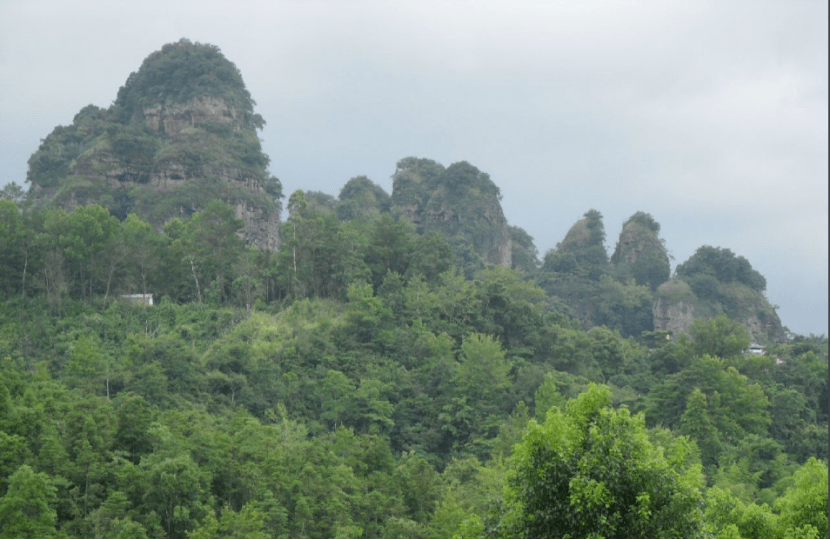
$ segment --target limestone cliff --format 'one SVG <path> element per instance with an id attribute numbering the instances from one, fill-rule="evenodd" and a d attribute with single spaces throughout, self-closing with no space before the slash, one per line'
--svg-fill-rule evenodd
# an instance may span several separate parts
<path id="1" fill-rule="evenodd" d="M 205 207 L 210 200 L 218 199 L 236 208 L 236 216 L 244 220 L 243 237 L 261 249 L 274 250 L 279 249 L 279 220 L 281 184 L 267 172 L 269 159 L 261 150 L 257 132 L 264 124 L 262 118 L 253 112 L 253 101 L 245 88 L 239 70 L 215 47 L 182 40 L 150 55 L 137 72 L 131 74 L 111 107 L 103 109 L 91 105 L 81 110 L 69 126 L 55 128 L 29 160 L 30 198 L 35 205 L 54 205 L 70 209 L 79 205 L 99 203 L 123 220 L 130 211 L 158 226 L 175 217 L 186 218 Z"/>
<path id="2" fill-rule="evenodd" d="M 684 333 L 688 334 L 689 330 L 697 315 L 694 306 L 699 303 L 686 283 L 681 280 L 674 281 L 663 284 L 658 289 L 653 309 L 654 325 L 654 331 L 671 331 L 674 336 Z"/>
<path id="3" fill-rule="evenodd" d="M 773 342 L 786 343 L 787 337 L 779 317 L 764 295 L 741 283 L 731 283 L 722 287 L 722 296 L 721 300 L 698 296 L 683 279 L 676 278 L 658 287 L 653 307 L 654 330 L 671 330 L 675 336 L 684 333 L 688 335 L 691 325 L 695 319 L 710 319 L 722 314 L 744 325 L 749 332 L 751 341 L 763 344 Z"/>
<path id="4" fill-rule="evenodd" d="M 609 273 L 608 257 L 603 244 L 605 237 L 604 226 L 601 213 L 593 209 L 585 213 L 583 217 L 575 222 L 555 249 L 545 254 L 540 276 L 540 284 L 546 291 L 550 295 L 559 297 L 571 307 L 581 321 L 583 328 L 588 329 L 601 323 L 600 311 L 605 284 L 601 279 Z"/>
<path id="5" fill-rule="evenodd" d="M 676 278 L 658 288 L 655 306 L 655 329 L 661 330 L 670 328 L 685 331 L 689 328 L 685 319 L 681 321 L 671 311 L 682 303 L 690 308 L 694 318 L 710 318 L 723 314 L 747 327 L 752 340 L 761 344 L 786 341 L 786 334 L 777 314 L 764 295 L 766 280 L 758 271 L 754 270 L 748 260 L 735 254 L 731 250 L 709 246 L 701 246 L 690 258 L 675 269 Z"/>
<path id="6" fill-rule="evenodd" d="M 487 175 L 466 162 L 455 163 L 446 168 L 432 160 L 412 158 L 406 158 L 399 162 L 393 178 L 392 210 L 414 224 L 419 232 L 435 229 L 443 232 L 455 247 L 469 249 L 485 263 L 511 268 L 512 264 L 512 241 L 509 227 L 500 204 L 500 190 Z"/>
<path id="7" fill-rule="evenodd" d="M 610 261 L 614 268 L 615 277 L 624 283 L 633 278 L 638 285 L 647 285 L 653 292 L 661 284 L 668 280 L 670 275 L 670 263 L 667 251 L 658 235 L 660 230 L 660 225 L 653 219 L 651 215 L 643 212 L 637 212 L 625 222 L 615 249 Z"/>

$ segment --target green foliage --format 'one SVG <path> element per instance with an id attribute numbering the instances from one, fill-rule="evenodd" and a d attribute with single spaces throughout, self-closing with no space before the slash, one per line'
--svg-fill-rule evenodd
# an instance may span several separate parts
<path id="1" fill-rule="evenodd" d="M 779 537 L 778 515 L 773 514 L 767 505 L 759 506 L 753 503 L 745 503 L 730 493 L 718 487 L 711 487 L 706 494 L 706 507 L 705 512 L 707 537 L 722 538 L 774 538 Z"/>
<path id="2" fill-rule="evenodd" d="M 694 321 L 690 329 L 690 333 L 694 344 L 692 353 L 696 356 L 708 355 L 725 359 L 733 359 L 745 354 L 750 345 L 749 334 L 745 327 L 739 323 L 731 321 L 725 316 L 721 315 L 713 319 L 705 320 L 698 319 Z"/>
<path id="3" fill-rule="evenodd" d="M 50 135 L 43 139 L 37 151 L 29 158 L 28 163 L 27 181 L 42 187 L 55 187 L 59 185 L 60 181 L 69 175 L 72 161 L 94 146 L 99 137 L 103 134 L 109 121 L 109 112 L 89 104 L 79 112 L 75 117 L 71 126 L 57 126 Z"/>
<path id="4" fill-rule="evenodd" d="M 392 213 L 416 224 L 416 232 L 421 233 L 431 230 L 443 232 L 456 255 L 456 264 L 469 279 L 487 263 L 499 264 L 506 255 L 500 251 L 509 246 L 510 234 L 499 203 L 501 196 L 500 190 L 488 175 L 467 162 L 454 163 L 447 168 L 431 160 L 411 158 L 399 160 L 397 170 L 393 176 Z"/>
<path id="5" fill-rule="evenodd" d="M 436 209 L 457 198 L 465 204 L 460 218 L 484 217 L 495 197 L 470 164 L 454 167 L 447 185 L 442 165 L 409 158 L 396 170 L 393 212 L 385 212 L 382 190 L 363 177 L 352 179 L 339 198 L 299 191 L 291 196 L 278 254 L 243 245 L 234 207 L 221 202 L 187 207 L 186 191 L 172 193 L 157 211 L 179 214 L 160 230 L 134 213 L 117 220 L 113 208 L 155 204 L 139 184 L 111 205 L 22 212 L 13 202 L 0 201 L 0 472 L 0 512 L 18 512 L 17 487 L 38 484 L 29 497 L 39 502 L 26 526 L 44 536 L 101 537 L 365 537 L 558 535 L 565 536 L 815 536 L 820 527 L 809 520 L 828 490 L 808 468 L 810 457 L 826 455 L 827 338 L 796 338 L 791 345 L 769 345 L 770 357 L 746 357 L 747 330 L 724 316 L 694 323 L 691 334 L 668 341 L 649 332 L 650 288 L 607 264 L 599 212 L 588 212 L 558 250 L 573 268 L 533 270 L 533 241 L 516 228 L 510 234 L 528 257 L 524 271 L 485 266 L 478 250 L 493 232 L 421 227 L 405 218 L 402 200 Z M 178 147 L 161 145 L 155 159 L 233 135 L 226 125 L 193 126 Z M 224 152 L 211 156 L 192 154 L 200 167 L 229 163 L 252 169 L 261 166 Z M 719 291 L 739 304 L 752 290 L 741 281 L 718 282 Z M 660 285 L 658 294 L 699 300 L 682 280 Z M 154 293 L 155 306 L 135 305 L 114 298 L 135 291 Z M 238 201 L 230 191 L 205 182 L 201 196 Z M 275 177 L 261 201 L 278 199 L 282 189 Z M 337 216 L 351 200 L 359 211 L 347 220 Z M 701 461 L 711 488 L 701 500 Z M 98 120 L 89 109 L 78 124 L 86 129 Z M 134 134 L 126 124 L 112 134 L 127 139 Z M 643 219 L 627 225 L 657 231 Z M 644 420 L 664 427 L 645 430 Z M 110 148 L 102 138 L 94 151 Z"/>
<path id="6" fill-rule="evenodd" d="M 7 200 L 0 200 L 0 250 L 4 254 L 0 261 L 0 289 L 7 297 L 22 291 L 25 271 L 28 265 L 30 246 L 34 235 L 25 217 L 21 213 L 15 203 Z"/>
<path id="7" fill-rule="evenodd" d="M 623 284 L 613 280 L 608 276 L 602 276 L 598 293 L 594 304 L 597 312 L 594 321 L 597 325 L 603 325 L 609 328 L 617 330 L 624 336 L 639 336 L 643 333 L 654 329 L 652 306 L 652 296 L 646 287 L 632 283 Z"/>
<path id="8" fill-rule="evenodd" d="M 557 408 L 550 409 L 543 425 L 530 421 L 527 434 L 510 459 L 514 470 L 507 495 L 507 511 L 502 521 L 504 535 L 535 538 L 566 537 L 691 537 L 697 535 L 703 523 L 699 513 L 701 477 L 697 467 L 678 467 L 688 449 L 680 450 L 680 455 L 667 458 L 662 449 L 649 441 L 643 417 L 630 415 L 627 409 L 616 410 L 610 407 L 611 389 L 592 385 L 588 391 L 567 404 L 564 411 Z"/>
<path id="9" fill-rule="evenodd" d="M 585 213 L 583 218 L 578 221 L 569 231 L 564 240 L 558 245 L 556 250 L 550 251 L 545 255 L 542 267 L 542 271 L 563 274 L 569 274 L 583 279 L 598 280 L 607 270 L 608 257 L 603 244 L 605 236 L 601 213 L 593 209 Z"/>
<path id="10" fill-rule="evenodd" d="M 184 255 L 183 263 L 190 266 L 200 303 L 204 295 L 216 294 L 221 303 L 229 297 L 232 280 L 227 279 L 243 250 L 243 242 L 236 233 L 245 223 L 236 217 L 233 208 L 215 200 L 210 202 L 204 211 L 198 213 L 187 223 L 185 236 L 182 240 Z"/>
<path id="11" fill-rule="evenodd" d="M 207 44 L 193 43 L 184 38 L 177 42 L 164 45 L 161 50 L 153 53 L 146 58 L 137 72 L 133 72 L 119 91 L 113 107 L 117 116 L 124 124 L 135 115 L 141 114 L 143 108 L 155 103 L 164 103 L 168 100 L 173 103 L 184 103 L 197 96 L 206 95 L 226 99 L 246 117 L 246 127 L 262 129 L 264 122 L 258 115 L 253 114 L 253 101 L 245 88 L 241 75 L 237 67 L 223 56 L 218 47 Z"/>
<path id="12" fill-rule="evenodd" d="M 589 209 L 584 215 L 589 233 L 589 237 L 587 241 L 588 245 L 602 245 L 605 240 L 605 235 L 604 226 L 602 221 L 603 217 L 601 213 L 594 209 Z"/>
<path id="13" fill-rule="evenodd" d="M 51 538 L 56 537 L 56 513 L 53 507 L 56 497 L 56 489 L 47 474 L 37 473 L 28 465 L 23 465 L 10 477 L 8 488 L 4 496 L 0 498 L 0 535 L 6 538 Z"/>
<path id="14" fill-rule="evenodd" d="M 763 292 L 766 287 L 766 280 L 757 271 L 753 270 L 748 261 L 743 257 L 734 255 L 731 250 L 706 246 L 702 246 L 685 262 L 679 265 L 676 270 L 678 277 L 687 278 L 700 275 L 712 277 L 723 283 L 737 281 L 745 284 L 757 292 Z M 711 287 L 707 288 L 702 280 L 699 286 L 702 293 L 695 292 L 700 295 L 713 294 Z"/>
<path id="15" fill-rule="evenodd" d="M 348 221 L 363 216 L 375 216 L 389 211 L 391 206 L 391 198 L 383 189 L 365 176 L 358 176 L 349 180 L 341 190 L 338 198 L 337 213 L 340 220 Z"/>
<path id="16" fill-rule="evenodd" d="M 623 225 L 623 228 L 630 223 L 636 223 L 645 227 L 656 235 L 658 235 L 660 231 L 660 224 L 648 213 L 638 211 L 629 218 Z"/>
<path id="17" fill-rule="evenodd" d="M 509 226 L 512 243 L 512 268 L 517 269 L 521 269 L 527 272 L 532 272 L 537 270 L 539 265 L 538 255 L 538 251 L 533 242 L 533 238 L 521 227 L 511 225 Z"/>
<path id="18" fill-rule="evenodd" d="M 146 128 L 133 125 L 126 126 L 117 124 L 107 126 L 107 133 L 112 153 L 128 167 L 133 172 L 125 172 L 118 180 L 123 181 L 131 181 L 139 183 L 146 183 L 149 179 L 149 172 L 153 165 L 156 153 L 161 145 L 160 138 Z"/>
<path id="19" fill-rule="evenodd" d="M 828 471 L 826 462 L 820 461 L 815 457 L 811 457 L 794 475 L 792 487 L 788 489 L 784 496 L 776 501 L 775 506 L 780 512 L 780 527 L 784 537 L 801 538 L 819 538 L 824 537 L 828 530 Z"/>
<path id="20" fill-rule="evenodd" d="M 20 206 L 26 200 L 26 194 L 22 186 L 13 181 L 11 181 L 0 188 L 0 201 L 8 201 Z"/>
<path id="21" fill-rule="evenodd" d="M 764 435 L 771 421 L 769 413 L 769 400 L 759 384 L 750 382 L 733 367 L 728 367 L 725 361 L 716 357 L 705 355 L 693 358 L 689 367 L 669 377 L 649 394 L 650 403 L 647 414 L 650 421 L 672 428 L 678 427 L 688 407 L 692 407 L 687 416 L 686 430 L 697 432 L 700 428 L 693 425 L 707 422 L 700 412 L 701 405 L 699 397 L 689 397 L 698 389 L 706 398 L 709 419 L 723 442 L 734 443 L 749 434 Z M 703 445 L 709 447 L 711 439 L 707 432 Z M 698 417 L 692 424 L 692 417 Z"/>

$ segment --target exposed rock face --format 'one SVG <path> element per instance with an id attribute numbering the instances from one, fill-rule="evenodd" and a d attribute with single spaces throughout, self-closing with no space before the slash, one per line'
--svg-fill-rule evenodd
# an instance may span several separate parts
<path id="1" fill-rule="evenodd" d="M 637 223 L 629 222 L 623 227 L 614 253 L 611 258 L 611 262 L 615 264 L 625 263 L 628 264 L 633 264 L 642 259 L 645 253 L 657 250 L 664 252 L 659 242 L 655 242 L 657 236 L 647 234 Z"/>
<path id="2" fill-rule="evenodd" d="M 779 318 L 777 314 L 773 312 L 773 318 L 765 317 L 766 322 L 762 321 L 760 314 L 753 314 L 741 321 L 748 330 L 752 341 L 757 342 L 761 342 L 764 338 L 779 343 L 783 343 L 787 342 L 787 337 Z"/>
<path id="3" fill-rule="evenodd" d="M 280 244 L 279 227 L 281 188 L 278 180 L 267 173 L 268 157 L 262 153 L 256 129 L 262 127 L 263 119 L 253 113 L 252 102 L 237 69 L 214 46 L 195 44 L 182 40 L 150 55 L 120 90 L 116 102 L 107 110 L 88 105 L 76 116 L 71 126 L 56 128 L 31 158 L 28 179 L 31 183 L 30 197 L 36 205 L 53 205 L 71 209 L 79 205 L 99 203 L 123 220 L 130 211 L 158 227 L 175 217 L 186 218 L 206 207 L 211 199 L 218 199 L 234 207 L 245 223 L 241 236 L 260 249 L 277 250 Z"/>
<path id="4" fill-rule="evenodd" d="M 659 324 L 663 330 L 670 324 L 685 331 L 689 326 L 683 322 L 658 322 L 658 318 L 672 319 L 670 307 L 681 302 L 693 306 L 694 318 L 707 319 L 722 315 L 745 326 L 752 340 L 760 344 L 786 341 L 786 334 L 775 309 L 765 297 L 766 279 L 757 271 L 753 269 L 749 261 L 727 249 L 710 246 L 701 246 L 688 260 L 677 266 L 674 279 L 661 285 L 657 291 L 658 301 L 655 305 L 655 328 Z M 665 301 L 666 307 L 658 310 L 661 301 Z"/>
<path id="5" fill-rule="evenodd" d="M 617 280 L 626 281 L 633 277 L 638 285 L 648 285 L 653 292 L 661 284 L 668 280 L 670 275 L 670 263 L 667 251 L 658 236 L 660 225 L 648 214 L 641 212 L 636 212 L 624 225 L 610 262 L 615 267 Z"/>
<path id="6" fill-rule="evenodd" d="M 280 247 L 280 229 L 279 214 L 274 212 L 267 213 L 262 209 L 242 202 L 238 202 L 235 207 L 236 213 L 236 217 L 245 220 L 244 232 L 244 236 L 248 242 L 262 250 L 274 251 L 278 251 Z"/>
<path id="7" fill-rule="evenodd" d="M 655 331 L 671 331 L 675 337 L 682 333 L 688 334 L 691 326 L 694 321 L 694 310 L 693 306 L 682 301 L 676 302 L 671 302 L 664 298 L 659 298 L 655 301 L 653 310 L 654 316 L 654 327 Z"/>
<path id="8" fill-rule="evenodd" d="M 723 314 L 746 327 L 753 342 L 764 344 L 770 342 L 786 343 L 787 337 L 779 318 L 774 309 L 760 293 L 752 293 L 748 287 L 732 284 L 733 289 L 737 287 L 741 300 L 739 313 L 725 310 L 722 304 L 711 300 L 698 297 L 682 279 L 673 279 L 659 287 L 653 309 L 654 330 L 671 330 L 676 337 L 681 333 L 689 334 L 689 329 L 696 318 L 707 319 Z"/>
<path id="9" fill-rule="evenodd" d="M 392 205 L 397 213 L 414 224 L 419 232 L 434 229 L 444 232 L 453 243 L 470 245 L 486 264 L 499 265 L 509 269 L 512 265 L 512 240 L 508 224 L 499 202 L 500 192 L 488 176 L 466 162 L 457 163 L 446 168 L 431 160 L 407 158 L 398 162 L 398 169 L 393 177 Z"/>
<path id="10" fill-rule="evenodd" d="M 235 108 L 227 103 L 224 99 L 210 96 L 199 96 L 186 103 L 175 103 L 168 99 L 163 103 L 158 103 L 143 110 L 146 127 L 155 132 L 159 132 L 171 137 L 176 137 L 185 129 L 204 122 L 213 122 L 221 124 L 232 124 L 235 131 L 240 128 L 240 118 Z"/>
<path id="11" fill-rule="evenodd" d="M 562 250 L 577 249 L 586 247 L 589 245 L 590 233 L 588 226 L 588 222 L 587 218 L 581 218 L 569 229 L 562 241 L 557 247 L 558 250 Z"/>

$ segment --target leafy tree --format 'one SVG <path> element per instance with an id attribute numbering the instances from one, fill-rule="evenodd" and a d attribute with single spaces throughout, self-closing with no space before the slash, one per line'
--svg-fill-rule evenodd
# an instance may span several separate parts
<path id="1" fill-rule="evenodd" d="M 521 269 L 527 272 L 532 272 L 537 270 L 539 265 L 538 251 L 533 242 L 533 238 L 525 230 L 520 227 L 511 225 L 509 226 L 512 243 L 512 268 L 517 269 Z"/>
<path id="2" fill-rule="evenodd" d="M 697 442 L 701 452 L 701 461 L 705 466 L 715 465 L 722 448 L 718 431 L 714 425 L 709 414 L 706 395 L 701 392 L 699 388 L 695 388 L 692 393 L 687 396 L 686 408 L 679 422 L 678 432 Z"/>
<path id="3" fill-rule="evenodd" d="M 783 537 L 802 538 L 823 538 L 828 532 L 828 469 L 826 463 L 812 457 L 794 474 L 792 487 L 787 490 L 783 497 L 776 501 L 775 506 L 780 513 L 780 526 Z"/>
<path id="4" fill-rule="evenodd" d="M 562 386 L 561 383 L 557 383 L 558 378 L 556 372 L 549 372 L 545 374 L 543 383 L 538 387 L 534 396 L 535 410 L 535 416 L 538 421 L 544 422 L 548 410 L 554 407 L 561 409 L 565 406 L 566 402 L 565 398 L 558 389 L 558 386 Z"/>
<path id="5" fill-rule="evenodd" d="M 108 294 L 114 271 L 120 264 L 123 253 L 117 244 L 120 228 L 119 221 L 105 209 L 96 204 L 77 208 L 73 213 L 69 214 L 59 211 L 52 214 L 47 222 L 47 229 L 55 238 L 70 262 L 76 264 L 78 293 L 81 298 L 90 297 L 93 292 L 93 286 L 98 283 L 105 285 Z"/>
<path id="6" fill-rule="evenodd" d="M 268 536 L 264 531 L 266 515 L 253 504 L 247 504 L 238 512 L 225 506 L 218 520 L 212 513 L 208 514 L 203 524 L 188 534 L 188 538 L 262 538 Z"/>
<path id="7" fill-rule="evenodd" d="M 692 359 L 691 365 L 679 373 L 669 377 L 649 394 L 647 412 L 650 422 L 659 423 L 667 427 L 676 428 L 689 405 L 699 408 L 700 402 L 699 397 L 689 401 L 690 394 L 696 393 L 696 389 L 705 395 L 709 417 L 720 435 L 722 442 L 730 444 L 739 441 L 748 434 L 766 435 L 770 423 L 769 400 L 759 384 L 751 382 L 733 367 L 727 367 L 725 360 L 706 355 Z"/>
<path id="8" fill-rule="evenodd" d="M 440 478 L 438 474 L 423 456 L 410 452 L 405 452 L 401 457 L 393 474 L 396 483 L 399 487 L 402 499 L 406 508 L 406 515 L 417 523 L 426 523 L 433 512 L 441 492 Z"/>
<path id="9" fill-rule="evenodd" d="M 393 271 L 402 275 L 406 273 L 411 260 L 411 256 L 415 241 L 413 226 L 405 220 L 395 220 L 390 214 L 383 214 L 374 224 L 367 249 L 365 261 L 372 273 L 372 283 L 376 291 L 381 284 L 387 272 Z"/>
<path id="10" fill-rule="evenodd" d="M 29 263 L 27 255 L 27 241 L 32 235 L 18 207 L 15 203 L 0 197 L 0 252 L 4 253 L 0 261 L 0 290 L 7 298 L 18 292 L 25 284 L 24 275 Z"/>
<path id="11" fill-rule="evenodd" d="M 153 454 L 141 462 L 141 467 L 145 472 L 144 476 L 146 483 L 143 501 L 147 511 L 153 511 L 158 515 L 167 537 L 179 538 L 184 537 L 187 530 L 192 530 L 207 513 L 207 509 L 203 501 L 207 494 L 205 487 L 207 476 L 205 471 L 201 470 L 188 454 L 183 453 L 178 455 L 168 456 Z"/>
<path id="12" fill-rule="evenodd" d="M 433 230 L 417 237 L 412 248 L 409 265 L 406 271 L 406 278 L 421 274 L 427 282 L 434 282 L 440 274 L 449 271 L 453 265 L 454 259 L 452 247 L 441 233 Z"/>
<path id="13" fill-rule="evenodd" d="M 128 458 L 135 464 L 139 463 L 142 455 L 149 453 L 152 449 L 149 433 L 149 429 L 155 415 L 149 405 L 142 396 L 129 392 L 124 392 L 118 395 L 116 412 L 117 428 L 114 437 L 114 449 L 126 452 Z"/>
<path id="14" fill-rule="evenodd" d="M 450 436 L 456 450 L 466 447 L 478 452 L 480 458 L 486 451 L 481 439 L 490 439 L 496 435 L 500 418 L 507 408 L 507 393 L 511 383 L 508 376 L 509 366 L 499 342 L 489 335 L 474 333 L 464 338 L 461 350 L 461 361 L 453 379 L 454 384 L 458 390 L 450 405 L 446 406 L 439 418 L 444 422 L 444 429 Z"/>
<path id="15" fill-rule="evenodd" d="M 482 193 L 492 195 L 501 201 L 501 193 L 499 188 L 493 183 L 488 174 L 481 172 L 474 166 L 465 161 L 461 161 L 453 164 L 446 168 L 439 176 L 438 182 L 449 189 L 450 193 L 457 194 L 461 194 L 468 190 L 473 189 L 480 191 Z"/>
<path id="16" fill-rule="evenodd" d="M 15 205 L 19 205 L 23 204 L 26 198 L 26 194 L 22 186 L 13 181 L 4 185 L 0 190 L 0 201 L 8 201 L 14 203 Z"/>
<path id="17" fill-rule="evenodd" d="M 750 344 L 749 333 L 743 325 L 728 318 L 723 314 L 713 319 L 704 320 L 700 319 L 694 321 L 690 328 L 689 332 L 693 340 L 693 355 L 698 356 L 708 355 L 724 359 L 732 359 L 743 355 L 748 349 Z"/>
<path id="18" fill-rule="evenodd" d="M 716 248 L 709 246 L 702 246 L 685 262 L 679 265 L 676 269 L 677 276 L 685 279 L 701 274 L 715 278 L 719 282 L 727 283 L 733 281 L 744 283 L 757 292 L 763 292 L 766 287 L 766 281 L 761 274 L 754 270 L 744 257 L 736 256 L 730 249 Z"/>
<path id="19" fill-rule="evenodd" d="M 68 382 L 73 386 L 90 393 L 97 394 L 105 393 L 106 397 L 110 398 L 110 380 L 113 374 L 113 360 L 107 355 L 102 353 L 98 344 L 86 336 L 82 336 L 72 345 L 71 358 L 66 366 Z"/>
<path id="20" fill-rule="evenodd" d="M 652 251 L 644 255 L 633 264 L 631 270 L 631 274 L 638 285 L 647 285 L 653 293 L 663 283 L 669 280 L 670 274 L 670 264 L 667 256 L 663 256 Z"/>
<path id="21" fill-rule="evenodd" d="M 626 408 L 611 409 L 611 390 L 606 387 L 591 385 L 589 390 L 567 404 L 564 411 L 555 407 L 549 410 L 545 422 L 540 425 L 531 419 L 526 435 L 509 460 L 512 470 L 506 495 L 507 510 L 502 519 L 502 535 L 535 538 L 571 537 L 620 537 L 637 538 L 660 537 L 692 537 L 699 534 L 702 524 L 699 508 L 701 501 L 700 489 L 702 481 L 699 466 L 685 465 L 690 448 L 683 439 L 673 441 L 674 447 L 666 450 L 650 442 L 643 415 L 632 416 Z"/>
<path id="22" fill-rule="evenodd" d="M 637 223 L 645 227 L 656 235 L 659 234 L 661 226 L 653 217 L 651 214 L 642 211 L 638 211 L 625 222 L 624 226 L 631 222 Z"/>
<path id="23" fill-rule="evenodd" d="M 706 505 L 705 509 L 706 533 L 705 537 L 728 538 L 777 538 L 779 534 L 778 516 L 773 513 L 766 504 L 759 506 L 753 503 L 745 503 L 727 491 L 717 487 L 713 487 L 707 490 L 705 499 Z"/>
<path id="24" fill-rule="evenodd" d="M 134 520 L 136 512 L 131 507 L 130 502 L 125 493 L 113 490 L 102 504 L 91 513 L 95 536 L 102 538 L 147 538 L 147 531 L 142 524 Z"/>
<path id="25" fill-rule="evenodd" d="M 148 294 L 148 282 L 153 274 L 159 267 L 161 263 L 160 257 L 163 241 L 150 224 L 142 220 L 134 214 L 129 214 L 122 224 L 122 232 L 125 249 L 125 266 L 131 278 L 131 286 L 140 287 L 142 294 Z"/>
<path id="26" fill-rule="evenodd" d="M 625 284 L 616 281 L 607 276 L 601 276 L 600 283 L 594 302 L 597 313 L 594 320 L 596 324 L 620 331 L 623 336 L 641 336 L 643 332 L 653 331 L 653 319 L 652 296 L 646 287 L 632 282 Z"/>
<path id="27" fill-rule="evenodd" d="M 348 221 L 363 216 L 367 217 L 390 211 L 391 198 L 382 188 L 365 176 L 358 176 L 349 180 L 341 190 L 338 198 L 337 213 L 340 220 Z"/>
<path id="28" fill-rule="evenodd" d="M 233 267 L 243 250 L 243 242 L 236 233 L 245 223 L 236 217 L 233 208 L 213 199 L 203 211 L 196 214 L 186 224 L 186 234 L 183 240 L 185 256 L 184 264 L 189 264 L 201 302 L 202 291 L 212 286 L 218 295 L 218 301 L 224 301 L 229 297 L 231 281 L 227 278 L 232 274 Z"/>
<path id="29" fill-rule="evenodd" d="M 6 538 L 54 538 L 57 534 L 55 529 L 56 519 L 56 512 L 53 506 L 56 499 L 56 490 L 50 478 L 45 473 L 36 473 L 27 465 L 21 465 L 10 478 L 7 492 L 0 500 L 0 535 Z"/>

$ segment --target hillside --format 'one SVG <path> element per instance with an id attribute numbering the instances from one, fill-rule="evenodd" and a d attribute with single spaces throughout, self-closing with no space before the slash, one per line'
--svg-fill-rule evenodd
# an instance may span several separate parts
<path id="1" fill-rule="evenodd" d="M 364 175 L 349 179 L 337 195 L 299 189 L 288 195 L 286 222 L 278 223 L 282 187 L 266 170 L 255 132 L 262 125 L 238 73 L 215 47 L 180 41 L 150 55 L 107 110 L 87 106 L 71 126 L 56 128 L 30 160 L 30 192 L 24 202 L 11 190 L 0 199 L 0 537 L 193 538 L 486 538 L 592 537 L 661 538 L 821 538 L 827 533 L 828 338 L 788 335 L 764 294 L 766 279 L 730 249 L 703 246 L 673 272 L 657 219 L 641 210 L 625 221 L 610 258 L 602 213 L 588 209 L 540 261 L 531 236 L 507 222 L 500 205 L 501 191 L 490 176 L 464 160 L 448 165 L 414 156 L 397 161 L 391 195 Z M 752 340 L 766 346 L 761 355 L 749 350 Z"/>

